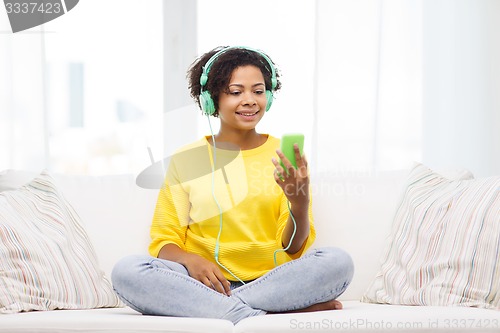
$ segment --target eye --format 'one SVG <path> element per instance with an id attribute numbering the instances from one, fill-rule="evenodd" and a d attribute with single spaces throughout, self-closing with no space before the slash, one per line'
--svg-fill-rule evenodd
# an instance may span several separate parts
<path id="1" fill-rule="evenodd" d="M 237 90 L 233 90 L 235 91 L 230 91 L 229 94 L 236 96 L 240 95 L 241 93 L 241 91 Z"/>
<path id="2" fill-rule="evenodd" d="M 259 95 L 264 93 L 264 90 L 257 90 L 256 89 L 255 94 L 258 94 Z"/>

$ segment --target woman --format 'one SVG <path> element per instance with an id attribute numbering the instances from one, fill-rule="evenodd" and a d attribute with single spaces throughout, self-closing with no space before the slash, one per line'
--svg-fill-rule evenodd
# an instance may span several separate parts
<path id="1" fill-rule="evenodd" d="M 307 162 L 295 144 L 296 169 L 279 149 L 279 140 L 270 135 L 258 133 L 256 127 L 271 106 L 274 92 L 280 89 L 279 76 L 270 58 L 259 50 L 242 47 L 215 48 L 194 61 L 188 72 L 190 94 L 207 116 L 217 117 L 221 123 L 219 131 L 179 150 L 171 159 L 164 185 L 160 191 L 151 230 L 152 241 L 149 250 L 151 257 L 133 256 L 122 259 L 115 267 L 112 276 L 114 288 L 125 303 L 143 314 L 227 319 L 235 323 L 247 317 L 272 313 L 299 312 L 341 309 L 343 305 L 335 299 L 343 293 L 352 279 L 353 271 L 352 261 L 348 254 L 337 248 L 327 248 L 312 250 L 305 254 L 315 239 Z"/>

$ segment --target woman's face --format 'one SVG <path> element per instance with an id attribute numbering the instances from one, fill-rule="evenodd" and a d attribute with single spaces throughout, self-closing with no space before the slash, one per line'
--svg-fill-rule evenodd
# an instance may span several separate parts
<path id="1" fill-rule="evenodd" d="M 234 130 L 253 130 L 264 115 L 266 109 L 267 99 L 265 93 L 266 89 L 263 75 L 259 68 L 251 65 L 237 67 L 232 73 L 227 90 L 222 92 L 219 96 L 218 106 L 219 106 L 218 112 L 221 123 L 221 129 L 228 127 Z"/>

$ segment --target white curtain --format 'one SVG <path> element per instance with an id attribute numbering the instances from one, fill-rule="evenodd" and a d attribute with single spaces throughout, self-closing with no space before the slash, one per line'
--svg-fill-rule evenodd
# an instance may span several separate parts
<path id="1" fill-rule="evenodd" d="M 458 1 L 448 0 L 432 1 L 424 1 L 423 11 L 424 23 L 424 38 L 423 57 L 425 65 L 423 73 L 423 122 L 424 126 L 423 157 L 424 162 L 432 167 L 441 168 L 453 168 L 462 167 L 470 169 L 476 177 L 500 175 L 500 0 L 478 0 Z"/>
<path id="2" fill-rule="evenodd" d="M 12 34 L 6 12 L 0 11 L 0 170 L 10 168 L 38 171 L 46 168 L 54 172 L 85 174 L 130 173 L 139 171 L 150 163 L 147 146 L 161 152 L 161 132 L 163 79 L 162 38 L 162 0 L 150 0 L 147 6 L 138 6 L 139 2 L 135 0 L 82 1 L 72 10 L 63 16 L 38 27 Z"/>
<path id="3" fill-rule="evenodd" d="M 382 170 L 406 168 L 417 160 L 437 168 L 462 167 L 471 169 L 477 176 L 500 174 L 500 37 L 500 3 L 496 0 L 255 0 L 250 7 L 246 1 L 212 0 L 197 2 L 195 14 L 191 8 L 184 15 L 196 16 L 197 27 L 193 29 L 192 37 L 173 38 L 169 43 L 196 42 L 198 54 L 220 45 L 245 45 L 265 50 L 279 66 L 283 88 L 277 95 L 272 108 L 259 126 L 259 130 L 278 136 L 286 132 L 303 132 L 306 136 L 305 149 L 312 169 L 338 173 L 374 172 Z M 56 40 L 65 30 L 69 39 L 78 42 L 67 53 L 66 62 L 85 62 L 86 126 L 60 130 L 61 117 L 53 115 L 54 102 L 65 94 L 46 93 L 54 87 L 53 67 L 49 72 L 41 63 L 58 60 L 36 29 L 24 34 L 0 33 L 0 168 L 38 169 L 56 165 L 74 154 L 73 165 L 59 171 L 93 173 L 136 172 L 149 162 L 146 146 L 153 146 L 156 159 L 161 158 L 160 135 L 154 135 L 145 143 L 148 130 L 163 123 L 163 154 L 170 153 L 171 146 L 189 142 L 209 133 L 207 121 L 193 105 L 179 104 L 178 110 L 164 110 L 171 89 L 163 89 L 161 80 L 175 86 L 176 82 L 167 81 L 172 64 L 162 48 L 171 45 L 161 39 L 161 1 L 152 1 L 157 11 L 136 11 L 137 0 L 109 0 L 110 11 L 118 4 L 135 15 L 133 26 L 126 18 L 110 17 L 105 13 L 95 17 L 92 10 L 101 3 L 89 0 L 80 4 L 65 17 L 54 21 L 46 36 L 47 40 Z M 145 114 L 151 115 L 149 121 L 116 119 L 116 104 L 132 118 Z M 179 87 L 188 88 L 182 76 L 183 69 L 176 68 Z M 7 19 L 0 16 L 0 30 L 10 31 Z M 167 112 L 164 123 L 155 116 Z M 190 121 L 178 122 L 178 114 Z M 172 13 L 164 14 L 163 20 L 171 19 Z M 212 119 L 212 124 L 217 131 L 217 121 Z M 87 27 L 89 17 L 93 17 L 91 26 Z"/>
<path id="4" fill-rule="evenodd" d="M 422 162 L 435 169 L 468 168 L 477 178 L 500 174 L 500 57 L 500 2 L 495 0 L 391 0 L 369 1 L 362 0 L 344 1 L 318 0 L 316 12 L 316 56 L 315 123 L 313 130 L 315 137 L 315 164 L 321 169 L 342 172 L 377 171 L 408 166 L 414 161 Z"/>
<path id="5" fill-rule="evenodd" d="M 0 169 L 11 168 L 26 168 L 30 166 L 35 169 L 41 169 L 46 167 L 45 161 L 47 154 L 47 130 L 46 105 L 44 97 L 44 86 L 45 74 L 42 66 L 43 60 L 43 41 L 41 37 L 41 28 L 35 29 L 29 34 L 20 34 L 13 38 L 11 34 L 7 33 L 10 29 L 7 20 L 0 20 L 0 30 L 5 31 L 0 36 Z"/>
<path id="6" fill-rule="evenodd" d="M 369 171 L 406 166 L 409 161 L 420 158 L 421 150 L 421 80 L 420 76 L 421 62 L 421 10 L 419 1 L 327 0 L 255 0 L 250 7 L 247 3 L 227 0 L 198 1 L 198 30 L 192 38 L 198 41 L 198 51 L 204 52 L 218 45 L 246 45 L 263 49 L 273 58 L 281 70 L 283 87 L 258 130 L 278 136 L 286 132 L 303 132 L 306 136 L 306 151 L 312 168 L 340 171 Z M 2 114 L 3 136 L 2 167 L 40 169 L 75 154 L 74 164 L 97 160 L 100 173 L 108 164 L 109 172 L 116 172 L 103 156 L 91 156 L 85 137 L 99 137 L 100 131 L 88 126 L 71 130 L 71 136 L 57 136 L 56 129 L 61 127 L 61 116 L 54 116 L 53 102 L 67 97 L 60 93 L 47 108 L 46 88 L 54 85 L 55 77 L 43 76 L 44 48 L 39 44 L 45 40 L 41 34 L 2 35 L 6 49 L 20 55 L 2 51 L 5 73 L 12 73 L 2 78 L 7 88 Z M 95 64 L 103 59 L 113 69 L 115 61 L 109 60 L 107 40 L 99 40 L 98 34 L 91 34 L 92 43 L 101 47 L 92 49 L 88 40 L 80 40 L 80 44 L 89 44 L 83 57 L 73 54 L 73 58 L 83 61 L 85 68 L 86 122 L 106 127 L 113 126 L 112 106 L 97 101 L 113 102 L 105 96 L 88 98 L 100 83 L 99 91 L 117 95 L 126 87 L 139 84 L 118 74 L 106 79 L 109 71 L 104 66 L 94 81 L 90 82 Z M 207 120 L 193 107 L 179 105 L 179 112 L 166 109 L 164 128 L 164 153 L 169 153 L 173 141 L 177 145 L 191 141 L 209 132 Z M 145 36 L 123 28 L 128 37 L 120 35 L 120 20 L 113 19 L 114 27 L 95 26 L 94 31 L 102 30 L 102 37 L 110 39 L 117 32 L 117 42 L 108 46 L 140 50 L 134 45 Z M 61 24 L 53 35 L 44 35 L 48 41 L 62 34 L 61 30 L 66 28 L 68 37 L 84 39 L 83 28 Z M 104 149 L 92 149 L 100 154 L 120 152 L 120 144 L 108 137 L 96 143 Z M 124 74 L 145 65 L 144 54 L 139 54 L 140 58 L 129 59 L 130 67 L 122 69 Z M 90 2 L 87 8 L 75 8 L 68 20 L 84 20 L 86 11 L 92 10 Z M 189 112 L 198 114 L 194 123 L 180 123 L 182 116 Z M 168 72 L 172 57 L 166 57 L 164 80 L 175 87 Z M 73 166 L 68 172 L 93 172 L 94 168 Z M 163 90 L 165 106 L 172 100 L 172 89 Z M 151 98 L 161 99 L 157 85 L 151 84 Z M 31 38 L 26 48 L 8 44 Z M 240 24 L 243 11 L 252 24 Z M 166 12 L 164 16 L 165 23 L 171 23 L 173 14 Z M 198 132 L 189 131 L 187 126 L 198 126 Z M 187 88 L 187 84 L 180 79 L 177 86 Z M 33 67 L 25 70 L 15 64 Z M 212 119 L 212 124 L 217 131 L 217 121 Z M 142 144 L 142 149 L 146 158 L 146 146 Z M 176 38 L 165 32 L 165 38 Z M 18 94 L 28 94 L 28 100 Z M 32 103 L 23 109 L 22 103 Z M 183 34 L 182 43 L 188 43 Z M 126 3 L 132 7 L 133 0 Z M 159 158 L 157 148 L 154 155 Z M 165 39 L 164 44 L 172 43 Z M 124 82 L 128 83 L 117 90 Z"/>
<path id="7" fill-rule="evenodd" d="M 364 0 L 342 1 L 318 0 L 316 11 L 316 59 L 315 122 L 313 130 L 316 150 L 314 158 L 317 168 L 339 172 L 370 172 L 379 170 L 403 168 L 413 161 L 420 159 L 421 151 L 421 33 L 422 26 L 420 1 L 368 1 Z"/>
<path id="8" fill-rule="evenodd" d="M 249 27 L 240 24 L 238 4 L 227 0 L 215 0 L 210 2 L 199 1 L 199 48 L 201 53 L 217 45 L 249 45 L 265 50 L 278 65 L 282 73 L 283 87 L 271 109 L 259 126 L 262 131 L 278 135 L 284 132 L 303 132 L 306 136 L 306 151 L 312 169 L 333 172 L 372 172 L 376 170 L 402 168 L 421 158 L 421 40 L 422 22 L 420 1 L 327 0 L 307 1 L 303 0 L 257 1 L 250 7 L 245 6 L 246 16 L 252 18 Z M 207 132 L 206 120 L 200 118 L 201 128 L 199 135 Z"/>

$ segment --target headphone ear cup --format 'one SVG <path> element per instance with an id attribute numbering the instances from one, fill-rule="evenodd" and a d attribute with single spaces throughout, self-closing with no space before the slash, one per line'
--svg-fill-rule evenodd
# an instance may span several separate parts
<path id="1" fill-rule="evenodd" d="M 267 98 L 266 111 L 267 111 L 271 108 L 273 101 L 273 92 L 270 90 L 266 90 L 266 100 Z"/>
<path id="2" fill-rule="evenodd" d="M 209 92 L 208 91 L 204 91 L 200 93 L 199 99 L 200 105 L 202 110 L 205 115 L 213 115 L 215 112 L 215 105 L 211 96 Z"/>

